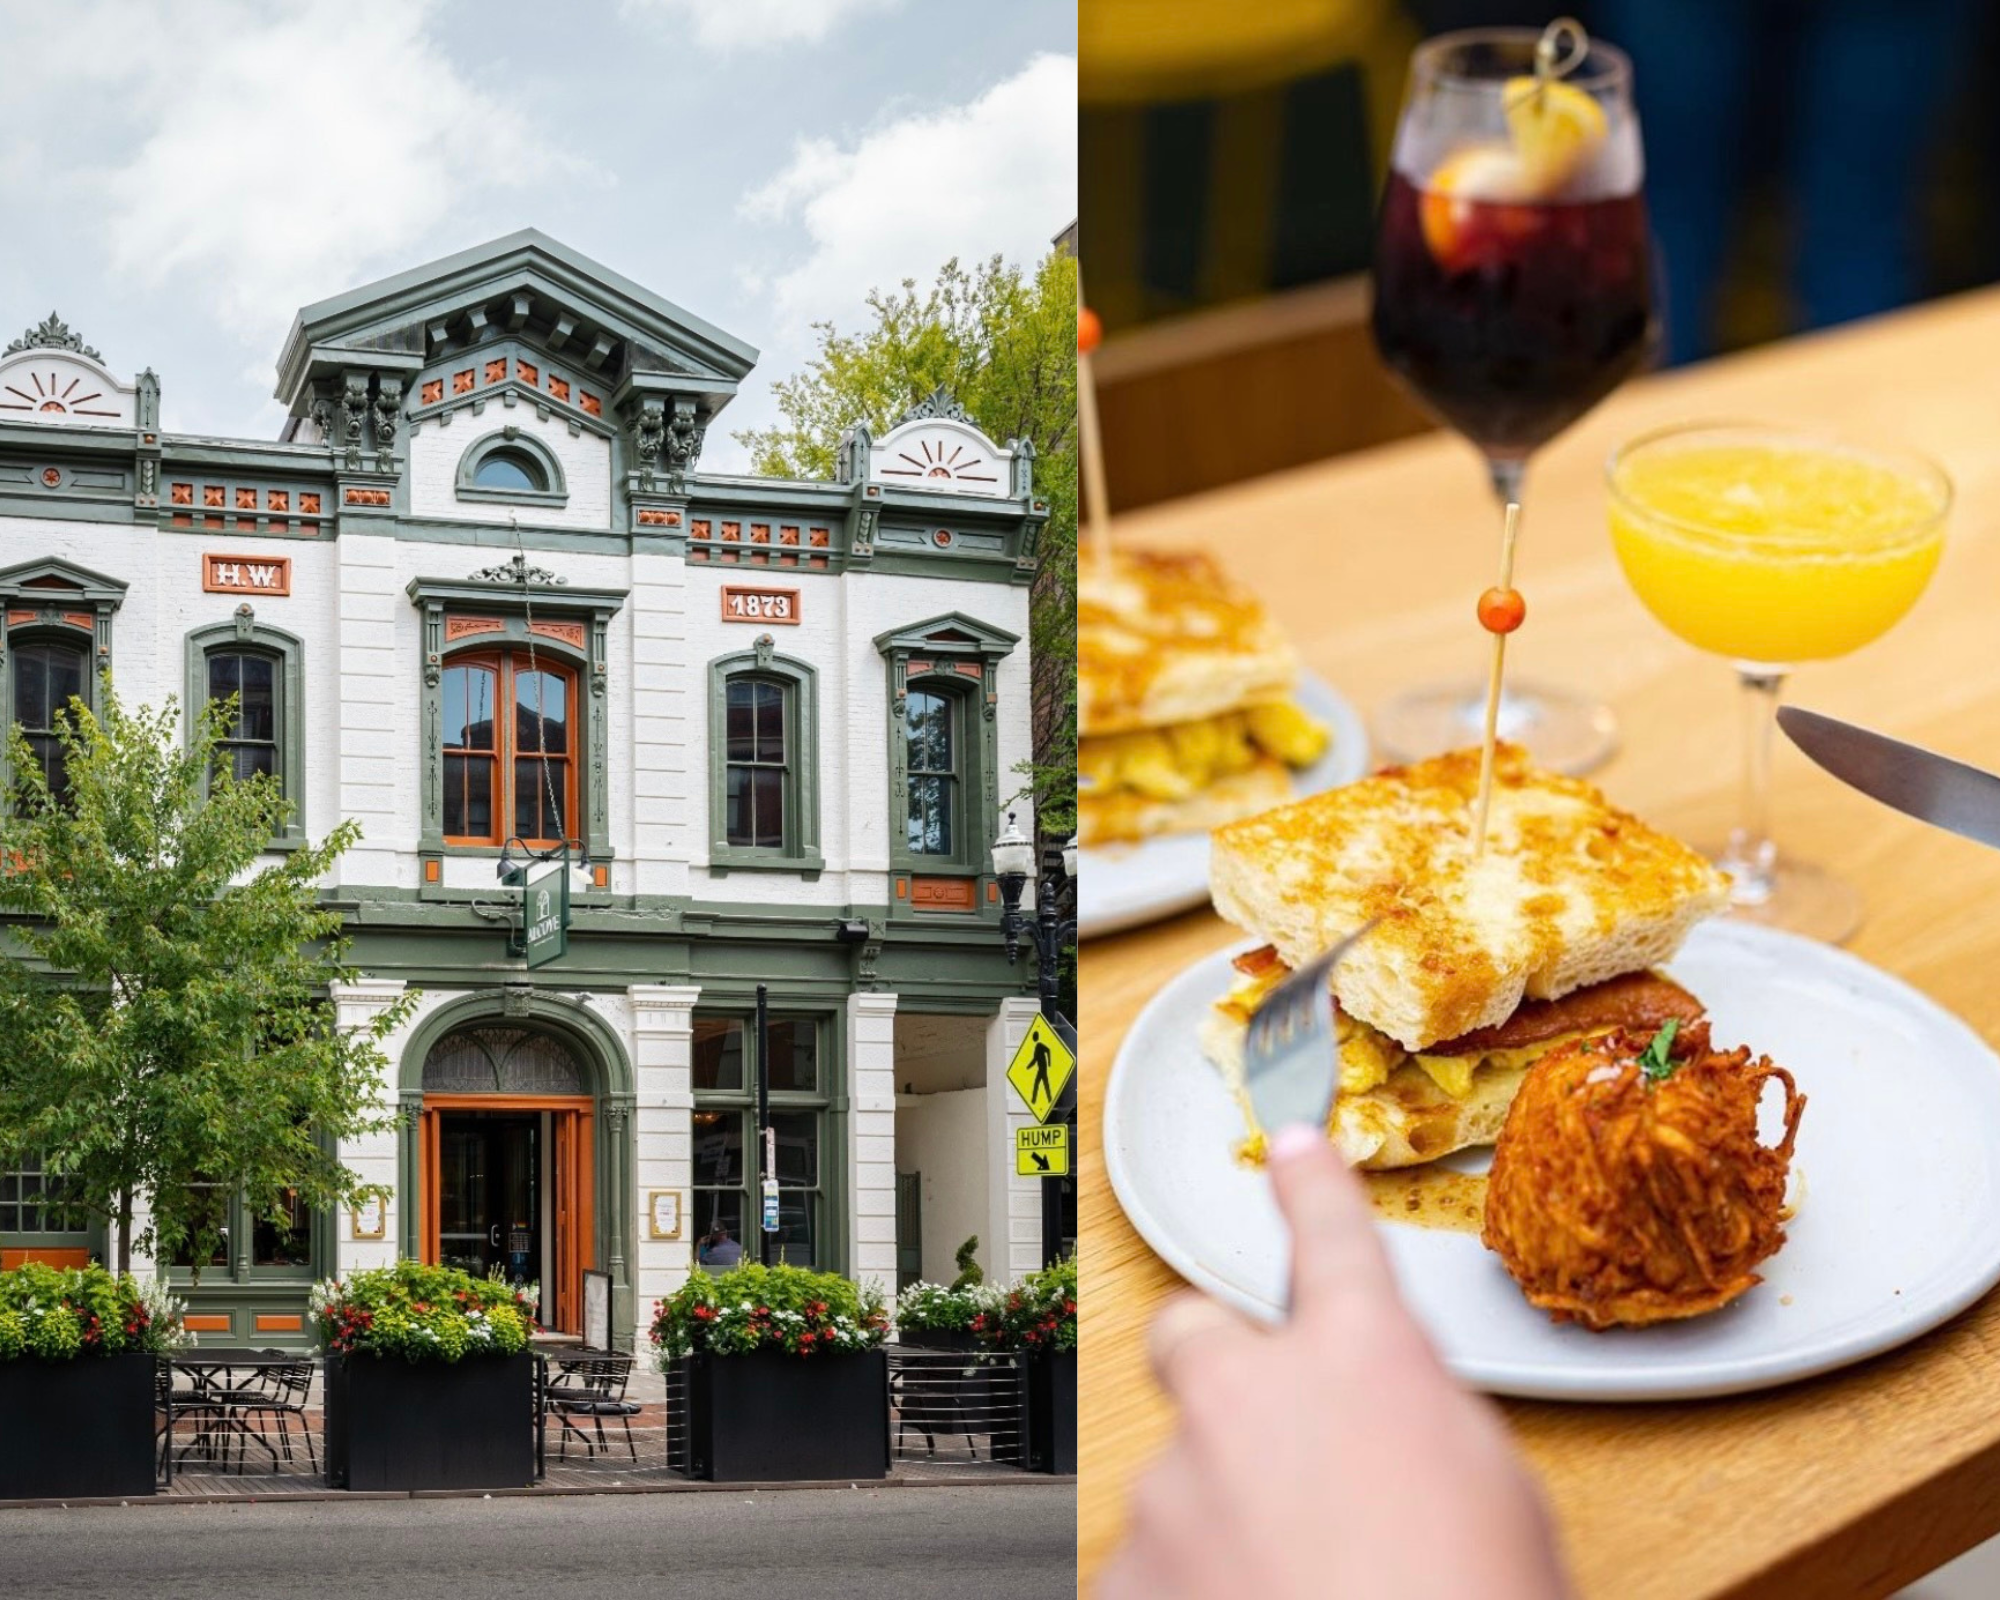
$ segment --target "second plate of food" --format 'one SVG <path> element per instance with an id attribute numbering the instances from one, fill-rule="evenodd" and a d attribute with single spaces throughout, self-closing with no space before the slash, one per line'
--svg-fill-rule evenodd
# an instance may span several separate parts
<path id="1" fill-rule="evenodd" d="M 1483 1151 L 1450 1160 L 1464 1180 L 1375 1181 L 1378 1209 L 1405 1204 L 1409 1188 L 1450 1227 L 1384 1221 L 1381 1227 L 1403 1295 L 1454 1373 L 1487 1392 L 1548 1399 L 1669 1400 L 1733 1393 L 1805 1378 L 1891 1349 L 1950 1319 L 2000 1282 L 2000 1059 L 1964 1024 L 1903 982 L 1843 951 L 1753 925 L 1723 921 L 1698 926 L 1667 971 L 1706 1002 L 1717 1048 L 1746 1044 L 1790 1070 L 1808 1099 L 1794 1158 L 1797 1206 L 1783 1250 L 1760 1266 L 1765 1281 L 1719 1312 L 1687 1321 L 1599 1333 L 1552 1321 L 1529 1303 L 1476 1234 Z M 1124 1039 L 1106 1094 L 1103 1138 L 1110 1181 L 1135 1229 L 1183 1277 L 1252 1315 L 1275 1320 L 1284 1301 L 1289 1237 L 1264 1174 L 1233 1158 L 1243 1128 L 1240 1111 L 1195 1041 L 1199 1021 L 1234 979 L 1227 951 L 1200 961 L 1161 990 Z"/>
<path id="2" fill-rule="evenodd" d="M 1152 922 L 1205 902 L 1208 896 L 1208 834 L 1200 832 L 1160 836 L 1140 842 L 1092 846 L 1082 852 L 1077 876 L 1079 936 L 1089 938 Z M 1302 675 L 1293 696 L 1297 704 L 1328 727 L 1331 737 L 1325 754 L 1312 766 L 1292 775 L 1293 794 L 1301 797 L 1351 782 L 1369 772 L 1369 753 L 1365 725 L 1356 708 L 1320 678 Z"/>

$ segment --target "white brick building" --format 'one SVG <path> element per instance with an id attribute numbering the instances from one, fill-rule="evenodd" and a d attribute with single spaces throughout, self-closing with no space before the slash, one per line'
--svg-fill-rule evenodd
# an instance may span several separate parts
<path id="1" fill-rule="evenodd" d="M 397 1131 L 343 1153 L 389 1197 L 378 1213 L 304 1218 L 289 1236 L 246 1215 L 204 1277 L 196 1311 L 204 1332 L 233 1342 L 295 1339 L 310 1278 L 407 1253 L 540 1279 L 549 1323 L 579 1330 L 584 1270 L 611 1274 L 616 1335 L 627 1340 L 704 1249 L 722 1260 L 757 1244 L 752 1011 L 757 984 L 768 986 L 785 1257 L 880 1280 L 943 1275 L 967 1232 L 997 1278 L 1040 1264 L 1041 1194 L 1013 1174 L 1005 1063 L 1033 1011 L 1030 967 L 1007 965 L 988 850 L 1029 749 L 1028 583 L 1046 507 L 1033 496 L 1031 443 L 987 440 L 940 394 L 879 439 L 850 435 L 834 482 L 703 476 L 700 441 L 756 359 L 747 345 L 531 230 L 304 309 L 280 354 L 281 441 L 219 440 L 165 428 L 155 376 L 128 381 L 52 317 L 0 356 L 0 695 L 24 727 L 46 717 L 50 690 L 108 664 L 128 700 L 242 692 L 242 760 L 280 772 L 304 838 L 354 817 L 364 834 L 324 888 L 347 915 L 363 980 L 337 997 L 349 1021 L 418 988 L 416 1016 L 394 1041 L 382 1099 L 402 1112 Z M 566 955 L 531 972 L 507 944 L 519 901 L 495 876 L 507 840 L 571 846 L 573 919 Z M 0 1251 L 8 1258 L 102 1248 L 103 1238 L 49 1230 L 32 1172 L 0 1175 Z"/>

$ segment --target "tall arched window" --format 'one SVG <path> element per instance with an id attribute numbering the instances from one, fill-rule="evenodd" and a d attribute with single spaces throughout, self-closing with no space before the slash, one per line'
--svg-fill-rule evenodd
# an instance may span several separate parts
<path id="1" fill-rule="evenodd" d="M 14 645 L 11 650 L 13 678 L 13 719 L 21 728 L 33 755 L 43 771 L 51 795 L 60 798 L 68 793 L 59 729 L 71 697 L 84 697 L 88 658 L 84 648 L 54 641 L 34 641 Z"/>
<path id="2" fill-rule="evenodd" d="M 912 689 L 907 696 L 905 720 L 908 795 L 904 842 L 913 855 L 953 857 L 960 843 L 960 806 L 962 737 L 959 726 L 962 694 Z"/>
<path id="3" fill-rule="evenodd" d="M 544 655 L 531 664 L 526 651 L 504 651 L 452 658 L 442 674 L 443 834 L 449 844 L 499 844 L 511 837 L 546 847 L 573 838 L 576 807 L 575 673 Z"/>
<path id="4" fill-rule="evenodd" d="M 761 870 L 817 875 L 823 864 L 819 846 L 816 673 L 809 663 L 777 654 L 768 634 L 750 650 L 710 662 L 710 871 Z"/>
<path id="5" fill-rule="evenodd" d="M 207 654 L 209 701 L 222 701 L 236 696 L 236 712 L 230 727 L 217 745 L 217 768 L 228 770 L 238 781 L 261 775 L 282 778 L 281 743 L 282 698 L 279 687 L 280 662 L 270 653 L 252 649 L 214 649 Z"/>

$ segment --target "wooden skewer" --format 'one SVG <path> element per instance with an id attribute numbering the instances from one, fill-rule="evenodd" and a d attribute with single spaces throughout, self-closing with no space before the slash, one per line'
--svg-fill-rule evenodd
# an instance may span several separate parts
<path id="1" fill-rule="evenodd" d="M 1489 813 L 1497 731 L 1497 720 L 1502 687 L 1507 631 L 1494 631 L 1493 652 L 1486 700 L 1480 774 L 1474 829 L 1474 860 L 1483 857 Z M 1505 591 L 1512 589 L 1512 576 L 1521 507 L 1517 501 L 1507 504 L 1498 588 Z"/>
<path id="2" fill-rule="evenodd" d="M 1108 568 L 1112 558 L 1111 523 L 1104 467 L 1104 456 L 1091 353 L 1096 341 L 1079 339 L 1078 363 L 1078 414 L 1088 543 L 1101 570 Z M 1082 282 L 1080 268 L 1078 278 L 1079 316 L 1087 315 L 1081 292 Z"/>

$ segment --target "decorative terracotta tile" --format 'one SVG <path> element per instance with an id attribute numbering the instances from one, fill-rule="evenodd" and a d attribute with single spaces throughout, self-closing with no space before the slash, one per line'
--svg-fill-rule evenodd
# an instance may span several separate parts
<path id="1" fill-rule="evenodd" d="M 444 382 L 441 378 L 427 381 L 422 384 L 420 392 L 420 403 L 426 405 L 438 403 L 443 399 Z"/>
<path id="2" fill-rule="evenodd" d="M 584 649 L 585 637 L 584 625 L 579 622 L 559 622 L 537 621 L 531 625 L 530 632 L 562 641 L 579 650 Z"/>
<path id="3" fill-rule="evenodd" d="M 602 402 L 599 397 L 586 391 L 579 391 L 579 404 L 586 413 L 595 416 L 602 416 Z"/>
<path id="4" fill-rule="evenodd" d="M 699 541 L 705 541 L 711 538 L 711 522 L 705 519 L 695 519 L 690 524 L 690 538 Z"/>
<path id="5" fill-rule="evenodd" d="M 285 512 L 290 510 L 290 493 L 286 491 L 269 490 L 266 495 L 266 509 L 270 511 Z"/>
<path id="6" fill-rule="evenodd" d="M 384 489 L 349 487 L 344 492 L 344 503 L 349 505 L 388 506 L 391 502 L 390 491 Z"/>
<path id="7" fill-rule="evenodd" d="M 721 526 L 721 539 L 725 542 L 740 542 L 741 524 L 736 522 L 723 522 Z"/>
<path id="8" fill-rule="evenodd" d="M 548 379 L 548 390 L 552 397 L 560 401 L 567 402 L 570 398 L 570 386 L 568 380 L 551 373 Z"/>
<path id="9" fill-rule="evenodd" d="M 170 499 L 172 504 L 179 505 L 191 505 L 193 501 L 193 485 L 189 483 L 177 483 L 170 485 Z"/>
<path id="10" fill-rule="evenodd" d="M 468 368 L 453 374 L 452 379 L 452 392 L 457 395 L 471 392 L 475 385 L 476 369 Z"/>
<path id="11" fill-rule="evenodd" d="M 516 360 L 516 377 L 531 386 L 536 386 L 539 382 L 539 372 L 536 366 L 524 361 Z"/>
<path id="12" fill-rule="evenodd" d="M 800 542 L 800 529 L 796 526 L 786 525 L 779 528 L 779 541 L 780 545 L 797 546 Z"/>
<path id="13" fill-rule="evenodd" d="M 237 509 L 255 510 L 257 506 L 257 491 L 253 488 L 240 488 L 235 491 L 234 504 Z M 220 505 L 222 502 L 219 490 L 215 497 L 207 503 Z"/>
<path id="14" fill-rule="evenodd" d="M 822 527 L 814 527 L 809 530 L 808 539 L 809 545 L 814 548 L 827 548 L 830 543 L 829 529 Z"/>
<path id="15" fill-rule="evenodd" d="M 299 510 L 302 514 L 313 515 L 319 514 L 321 510 L 321 497 L 319 493 L 315 492 L 302 491 L 299 496 Z"/>
<path id="16" fill-rule="evenodd" d="M 484 381 L 488 384 L 498 383 L 505 379 L 507 372 L 507 361 L 503 358 L 489 361 L 485 364 L 484 373 Z"/>
<path id="17" fill-rule="evenodd" d="M 770 540 L 770 526 L 766 524 L 758 524 L 752 523 L 749 541 L 754 544 L 768 544 Z"/>

